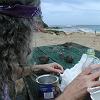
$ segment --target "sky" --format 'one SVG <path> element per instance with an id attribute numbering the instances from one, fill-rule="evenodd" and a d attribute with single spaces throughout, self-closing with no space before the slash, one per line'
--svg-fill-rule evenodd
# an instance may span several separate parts
<path id="1" fill-rule="evenodd" d="M 48 24 L 49 25 L 100 25 L 100 0 L 41 0 L 41 6 L 42 14 L 44 22 Z"/>

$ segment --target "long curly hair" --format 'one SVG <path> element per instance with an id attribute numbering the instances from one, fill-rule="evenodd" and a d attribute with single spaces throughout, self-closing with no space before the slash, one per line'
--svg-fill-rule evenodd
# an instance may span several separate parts
<path id="1" fill-rule="evenodd" d="M 7 82 L 9 84 L 10 82 L 11 86 L 10 84 L 9 89 L 10 87 L 11 93 L 15 93 L 13 92 L 12 91 L 14 91 L 14 84 L 13 80 L 14 82 L 13 75 L 13 66 L 19 65 L 18 67 L 22 67 L 24 66 L 19 66 L 22 65 L 26 64 L 26 60 L 27 56 L 30 52 L 30 46 L 31 38 L 33 27 L 32 28 L 33 24 L 33 18 L 29 19 L 23 18 L 19 18 L 11 17 L 0 14 L 0 95 L 2 92 L 3 82 Z"/>

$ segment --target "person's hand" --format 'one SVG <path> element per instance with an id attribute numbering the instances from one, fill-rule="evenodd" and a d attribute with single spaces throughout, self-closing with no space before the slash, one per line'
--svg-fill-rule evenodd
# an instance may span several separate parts
<path id="1" fill-rule="evenodd" d="M 64 71 L 62 66 L 59 64 L 54 62 L 54 63 L 47 64 L 43 65 L 42 69 L 47 72 L 52 72 L 59 73 L 63 73 L 63 71 Z"/>
<path id="2" fill-rule="evenodd" d="M 55 100 L 83 100 L 83 98 L 87 95 L 88 91 L 87 93 L 87 88 L 91 87 L 100 86 L 100 81 L 99 80 L 95 80 L 99 77 L 100 77 L 100 70 L 96 71 L 93 70 L 98 69 L 100 69 L 100 64 L 97 65 L 96 63 L 95 65 L 91 65 L 90 67 L 86 69 L 73 80 L 65 89 L 63 94 Z M 66 98 L 67 97 L 69 98 Z"/>

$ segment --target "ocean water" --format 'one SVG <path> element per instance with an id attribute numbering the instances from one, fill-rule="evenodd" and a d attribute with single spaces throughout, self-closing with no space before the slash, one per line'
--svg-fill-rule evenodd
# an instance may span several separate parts
<path id="1" fill-rule="evenodd" d="M 56 30 L 67 32 L 82 32 L 80 31 L 87 32 L 91 32 L 96 33 L 94 32 L 100 33 L 100 25 L 75 25 L 71 26 L 57 26 L 55 27 L 59 27 L 61 28 Z"/>
<path id="2" fill-rule="evenodd" d="M 82 30 L 83 28 L 84 31 L 91 32 L 100 32 L 100 25 L 77 25 L 76 27 L 80 28 Z"/>

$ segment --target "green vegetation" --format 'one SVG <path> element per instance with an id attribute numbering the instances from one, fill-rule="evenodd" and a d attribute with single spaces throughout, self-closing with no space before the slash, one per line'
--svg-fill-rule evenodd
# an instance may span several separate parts
<path id="1" fill-rule="evenodd" d="M 49 29 L 45 29 L 45 32 L 58 35 L 63 34 L 67 34 L 63 31 L 55 30 L 56 29 L 51 29 L 47 28 Z"/>

